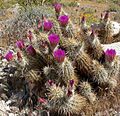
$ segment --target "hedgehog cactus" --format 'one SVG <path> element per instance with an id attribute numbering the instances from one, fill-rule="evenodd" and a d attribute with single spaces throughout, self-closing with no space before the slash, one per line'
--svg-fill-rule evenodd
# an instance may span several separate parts
<path id="1" fill-rule="evenodd" d="M 66 38 L 68 39 L 64 38 L 63 38 L 60 44 L 61 47 L 67 51 L 67 55 L 69 56 L 69 59 L 73 61 L 74 59 L 74 57 L 72 56 L 76 55 L 76 54 L 79 50 L 81 46 L 81 41 L 77 41 L 76 39 L 72 38 Z"/>
<path id="2" fill-rule="evenodd" d="M 81 82 L 80 85 L 80 91 L 82 95 L 83 95 L 92 103 L 96 100 L 96 96 L 92 91 L 92 89 L 91 85 L 87 82 Z"/>
<path id="3" fill-rule="evenodd" d="M 76 59 L 76 62 L 77 70 L 81 72 L 79 73 L 85 73 L 83 74 L 89 77 L 89 80 L 91 76 L 91 80 L 92 79 L 100 84 L 105 84 L 107 82 L 108 78 L 108 74 L 104 67 L 105 66 L 100 65 L 99 62 L 96 61 L 91 59 L 85 52 L 80 50 L 79 54 Z M 87 75 L 86 73 L 87 71 Z"/>
<path id="4" fill-rule="evenodd" d="M 86 39 L 84 39 L 85 47 L 85 51 L 86 49 L 87 54 L 89 54 L 92 59 L 100 60 L 100 59 L 103 55 L 103 49 L 101 44 L 94 30 L 93 29 L 89 37 L 86 37 Z"/>
<path id="5" fill-rule="evenodd" d="M 73 94 L 72 93 L 71 91 L 67 89 L 67 93 L 66 90 L 63 86 L 62 88 L 58 86 L 57 87 L 54 83 L 54 85 L 50 86 L 48 90 L 49 92 L 48 94 L 49 102 L 52 108 L 50 109 L 57 112 L 62 115 L 66 115 L 70 114 L 68 115 L 72 114 L 70 115 L 78 114 L 76 115 L 80 114 L 80 113 L 82 109 L 85 105 L 86 103 L 86 99 L 80 95 L 76 94 L 77 93 Z"/>
<path id="6" fill-rule="evenodd" d="M 109 17 L 111 17 L 109 15 L 111 14 L 108 12 L 106 12 L 103 18 L 102 17 L 102 21 L 98 24 L 98 32 L 99 34 L 98 35 L 102 44 L 109 44 L 113 42 L 118 42 L 119 40 L 120 27 L 119 23 L 115 22 L 116 21 L 111 21 Z"/>
<path id="7" fill-rule="evenodd" d="M 37 20 L 37 24 L 36 28 L 40 30 L 40 29 L 44 28 L 44 31 L 37 31 L 34 35 L 37 39 L 33 43 L 33 35 L 32 31 L 29 31 L 29 40 L 24 41 L 20 39 L 16 42 L 17 50 L 17 54 L 16 52 L 18 62 L 23 69 L 20 71 L 21 75 L 25 77 L 25 81 L 28 81 L 28 85 L 25 84 L 25 93 L 29 99 L 33 94 L 40 97 L 38 102 L 39 102 L 43 110 L 45 108 L 51 112 L 61 113 L 59 115 L 75 115 L 79 116 L 82 110 L 86 104 L 94 105 L 94 104 L 98 96 L 99 101 L 99 88 L 103 88 L 103 91 L 108 89 L 112 92 L 118 84 L 118 80 L 117 78 L 119 74 L 119 58 L 116 54 L 117 52 L 112 49 L 108 49 L 107 51 L 103 51 L 101 41 L 93 29 L 91 34 L 89 34 L 88 29 L 84 15 L 81 21 L 81 30 L 79 30 L 81 35 L 76 39 L 76 36 L 74 32 L 75 25 L 72 25 L 69 16 L 64 13 L 61 8 L 61 4 L 57 3 L 58 4 L 54 4 L 55 11 L 57 15 L 58 19 L 56 20 L 51 18 L 50 17 L 48 21 L 45 17 L 42 23 L 40 19 Z M 4 57 L 7 61 L 11 61 L 14 57 L 13 51 L 9 51 Z M 108 26 L 106 22 L 101 22 L 105 30 L 103 37 L 104 36 L 105 38 L 107 33 L 108 35 L 109 30 L 106 30 Z M 107 13 L 104 17 L 102 16 L 101 20 L 107 20 L 109 17 Z M 70 25 L 73 28 L 70 31 Z M 29 86 L 31 81 L 33 83 Z M 62 15 L 59 13 L 63 13 Z M 32 100 L 30 99 L 28 102 Z M 26 91 L 27 87 L 27 93 Z"/>
<path id="8" fill-rule="evenodd" d="M 61 81 L 62 79 L 62 83 L 63 81 L 66 85 L 69 81 L 69 80 L 73 79 L 75 81 L 75 85 L 77 85 L 78 81 L 78 80 L 75 74 L 74 69 L 71 62 L 66 58 L 65 58 L 64 62 L 60 65 L 58 65 L 58 67 L 57 72 L 60 78 Z"/>
<path id="9" fill-rule="evenodd" d="M 51 101 L 52 99 L 55 105 L 56 103 L 61 101 L 59 100 L 64 97 L 64 90 L 60 87 L 55 84 L 53 84 L 51 85 L 48 81 L 49 86 L 48 87 L 49 94 L 48 92 L 48 97 Z"/>
<path id="10" fill-rule="evenodd" d="M 118 77 L 119 73 L 120 66 L 119 63 L 119 57 L 116 57 L 113 62 L 111 66 L 109 67 L 107 67 L 109 76 L 109 78 L 116 77 Z"/>
<path id="11" fill-rule="evenodd" d="M 101 56 L 102 58 L 103 53 L 103 49 L 99 40 L 95 33 L 93 33 L 94 38 L 92 42 L 93 52 L 93 59 L 100 60 Z"/>
<path id="12" fill-rule="evenodd" d="M 115 78 L 111 78 L 110 80 L 109 78 L 108 85 L 109 90 L 114 90 L 115 88 L 116 86 L 117 88 L 118 82 L 117 84 L 117 79 Z"/>
<path id="13" fill-rule="evenodd" d="M 79 73 L 85 73 L 85 75 L 92 76 L 92 63 L 93 63 L 91 58 L 90 58 L 88 54 L 87 54 L 81 49 L 83 49 L 82 47 L 76 57 L 75 61 L 76 67 Z M 82 44 L 82 46 L 83 46 L 83 45 Z M 86 73 L 87 72 L 89 73 Z"/>

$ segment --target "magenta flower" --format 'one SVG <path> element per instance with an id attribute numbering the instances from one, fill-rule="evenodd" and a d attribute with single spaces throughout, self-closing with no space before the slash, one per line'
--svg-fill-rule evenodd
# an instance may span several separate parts
<path id="1" fill-rule="evenodd" d="M 55 58 L 57 62 L 62 63 L 64 61 L 65 57 L 65 51 L 60 49 L 59 49 L 55 51 L 54 51 L 53 55 L 54 53 L 54 58 Z"/>
<path id="2" fill-rule="evenodd" d="M 73 87 L 74 83 L 74 80 L 73 79 L 69 81 L 71 87 Z"/>
<path id="3" fill-rule="evenodd" d="M 55 3 L 54 6 L 56 12 L 59 13 L 60 13 L 62 5 L 59 3 Z"/>
<path id="4" fill-rule="evenodd" d="M 105 56 L 107 61 L 110 62 L 112 62 L 114 59 L 116 55 L 116 51 L 113 49 L 107 49 L 105 52 Z"/>
<path id="5" fill-rule="evenodd" d="M 8 61 L 11 61 L 13 58 L 13 53 L 14 52 L 10 51 L 3 57 Z"/>
<path id="6" fill-rule="evenodd" d="M 43 23 L 44 30 L 46 31 L 50 31 L 52 29 L 53 25 L 53 23 L 51 21 L 47 20 L 46 19 Z"/>
<path id="7" fill-rule="evenodd" d="M 61 26 L 66 26 L 67 25 L 69 21 L 69 17 L 66 15 L 61 15 L 63 16 L 59 16 L 58 20 L 59 20 Z"/>
<path id="8" fill-rule="evenodd" d="M 56 47 L 57 44 L 59 43 L 60 39 L 58 35 L 53 33 L 49 35 L 48 38 L 50 42 L 51 46 Z"/>
<path id="9" fill-rule="evenodd" d="M 26 50 L 27 50 L 28 54 L 33 56 L 36 55 L 36 51 L 31 44 L 30 46 L 28 46 Z"/>
<path id="10" fill-rule="evenodd" d="M 25 47 L 24 42 L 23 40 L 19 40 L 16 42 L 16 46 L 21 50 Z"/>

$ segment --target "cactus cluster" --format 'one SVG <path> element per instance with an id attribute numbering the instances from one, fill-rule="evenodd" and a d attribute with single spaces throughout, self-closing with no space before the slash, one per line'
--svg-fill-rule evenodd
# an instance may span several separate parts
<path id="1" fill-rule="evenodd" d="M 64 11 L 61 4 L 57 3 L 54 5 L 56 16 L 56 20 L 55 18 L 53 22 L 51 19 L 44 17 L 41 19 L 37 19 L 37 23 L 36 28 L 33 32 L 30 29 L 28 32 L 27 40 L 21 40 L 21 39 L 16 42 L 17 47 L 16 52 L 16 56 L 10 50 L 4 57 L 8 62 L 12 61 L 15 56 L 16 58 L 17 62 L 22 68 L 23 74 L 25 79 L 28 84 L 24 87 L 28 86 L 29 90 L 25 94 L 29 93 L 29 98 L 30 96 L 32 101 L 34 94 L 39 97 L 43 97 L 47 100 L 39 99 L 40 105 L 44 110 L 44 108 L 51 112 L 56 112 L 62 116 L 65 115 L 77 115 L 79 116 L 82 110 L 86 105 L 90 104 L 94 105 L 99 99 L 99 95 L 101 91 L 106 92 L 106 89 L 113 92 L 115 88 L 119 82 L 118 74 L 119 76 L 119 56 L 116 55 L 116 51 L 113 49 L 109 49 L 104 51 L 101 43 L 103 39 L 106 41 L 106 36 L 103 38 L 100 38 L 99 35 L 102 30 L 98 29 L 100 31 L 99 32 L 91 26 L 89 30 L 86 24 L 85 17 L 82 18 L 78 36 L 74 24 L 71 23 L 70 18 Z M 98 28 L 101 23 L 106 26 L 109 23 L 106 23 L 108 18 L 108 13 L 106 13 L 104 18 L 100 22 Z M 108 32 L 104 31 L 104 35 Z M 57 27 L 56 25 L 54 22 L 57 22 Z"/>

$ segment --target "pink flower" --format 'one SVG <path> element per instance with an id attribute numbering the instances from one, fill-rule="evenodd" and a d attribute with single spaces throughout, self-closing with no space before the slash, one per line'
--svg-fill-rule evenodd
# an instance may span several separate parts
<path id="1" fill-rule="evenodd" d="M 60 13 L 62 5 L 59 3 L 55 3 L 54 6 L 56 12 L 59 13 Z"/>
<path id="2" fill-rule="evenodd" d="M 57 62 L 62 63 L 64 61 L 65 57 L 65 51 L 60 49 L 59 49 L 55 51 L 54 51 L 53 55 L 54 53 L 54 58 L 55 58 Z"/>
<path id="3" fill-rule="evenodd" d="M 26 50 L 27 50 L 28 54 L 32 56 L 36 55 L 36 52 L 32 45 L 31 45 L 29 46 L 28 46 Z"/>
<path id="4" fill-rule="evenodd" d="M 113 49 L 107 49 L 105 52 L 105 56 L 107 61 L 110 62 L 112 62 L 114 59 L 116 55 L 116 51 Z"/>
<path id="5" fill-rule="evenodd" d="M 51 46 L 55 47 L 59 42 L 60 40 L 59 36 L 56 34 L 53 33 L 49 35 L 48 38 L 50 42 Z"/>
<path id="6" fill-rule="evenodd" d="M 10 51 L 3 57 L 8 61 L 11 61 L 13 58 L 13 53 L 14 52 Z"/>
<path id="7" fill-rule="evenodd" d="M 53 23 L 49 20 L 44 20 L 43 25 L 45 31 L 50 31 L 52 29 L 53 25 Z"/>
<path id="8" fill-rule="evenodd" d="M 19 40 L 16 42 L 16 46 L 21 50 L 25 47 L 24 42 L 23 40 Z"/>
<path id="9" fill-rule="evenodd" d="M 67 25 L 69 21 L 69 17 L 66 15 L 61 15 L 63 16 L 59 16 L 58 20 L 59 20 L 61 26 L 67 26 Z"/>

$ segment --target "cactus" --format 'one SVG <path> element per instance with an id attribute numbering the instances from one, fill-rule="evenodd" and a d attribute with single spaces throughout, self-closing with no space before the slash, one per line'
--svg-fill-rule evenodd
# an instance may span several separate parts
<path id="1" fill-rule="evenodd" d="M 103 51 L 103 46 L 100 42 L 105 42 L 106 43 L 114 40 L 108 40 L 108 37 L 112 38 L 109 19 L 107 14 L 101 17 L 101 23 L 103 27 L 99 34 L 103 33 L 102 37 L 97 36 L 96 31 L 92 27 L 92 32 L 93 33 L 89 34 L 89 29 L 86 23 L 85 17 L 82 18 L 78 37 L 76 37 L 76 33 L 78 33 L 78 31 L 71 21 L 70 18 L 62 8 L 60 4 L 58 6 L 54 6 L 55 8 L 57 19 L 54 17 L 46 18 L 42 15 L 42 21 L 38 18 L 36 27 L 34 27 L 35 31 L 32 31 L 32 29 L 27 29 L 28 31 L 27 36 L 28 40 L 21 40 L 21 39 L 16 42 L 17 48 L 16 53 L 17 57 L 15 60 L 13 52 L 8 52 L 5 56 L 7 62 L 14 62 L 13 59 L 17 64 L 21 64 L 14 76 L 17 77 L 17 76 L 24 77 L 25 79 L 24 87 L 25 95 L 22 97 L 24 102 L 34 102 L 34 98 L 32 101 L 32 97 L 38 96 L 46 99 L 39 99 L 39 102 L 41 102 L 40 106 L 43 110 L 47 110 L 51 112 L 54 112 L 59 115 L 75 115 L 79 116 L 83 108 L 87 105 L 94 109 L 93 105 L 96 105 L 98 99 L 98 103 L 101 93 L 100 89 L 103 90 L 103 95 L 108 89 L 112 93 L 119 85 L 119 81 L 118 77 L 119 73 L 119 57 L 115 54 L 117 54 L 116 50 L 110 49 Z M 20 65 L 16 65 L 17 67 Z M 109 95 L 109 93 L 105 93 Z M 105 41 L 101 40 L 104 39 Z"/>
<path id="2" fill-rule="evenodd" d="M 97 37 L 94 37 L 92 44 L 93 50 L 93 54 L 92 52 L 93 56 L 92 58 L 98 60 L 100 60 L 101 56 L 102 58 L 103 53 L 103 49 L 99 40 Z"/>
<path id="3" fill-rule="evenodd" d="M 83 74 L 88 76 L 87 77 L 88 79 L 92 79 L 100 84 L 105 84 L 107 82 L 108 78 L 108 74 L 103 65 L 100 65 L 99 62 L 96 61 L 91 59 L 84 51 L 80 51 L 80 52 L 77 58 L 76 59 L 77 70 L 83 73 L 84 71 L 85 73 Z M 87 75 L 86 73 L 87 71 Z"/>
<path id="4" fill-rule="evenodd" d="M 28 65 L 27 64 L 29 70 L 30 69 L 32 68 L 33 69 L 39 69 L 40 67 L 40 69 L 47 65 L 47 62 L 45 58 L 43 58 L 45 57 L 40 54 L 38 53 L 37 52 L 36 56 L 32 57 L 32 56 L 27 55 Z"/>
<path id="5" fill-rule="evenodd" d="M 51 86 L 50 86 L 48 90 L 49 92 L 48 94 L 49 102 L 52 108 L 50 109 L 52 110 L 59 113 L 59 114 L 64 115 L 69 115 L 67 114 L 71 115 L 69 114 L 73 115 L 75 114 L 79 115 L 82 109 L 85 105 L 86 103 L 86 99 L 80 95 L 79 95 L 75 93 L 72 92 L 75 90 L 71 91 L 71 89 L 68 93 L 64 87 L 60 88 L 62 87 L 57 86 L 54 84 Z"/>
<path id="6" fill-rule="evenodd" d="M 84 39 L 86 53 L 89 54 L 92 59 L 95 59 L 99 61 L 103 55 L 103 49 L 101 44 L 94 30 L 92 30 L 92 34 L 91 32 L 90 36 L 86 36 Z"/>
<path id="7" fill-rule="evenodd" d="M 103 17 L 102 20 L 98 26 L 99 28 L 98 33 L 100 34 L 98 35 L 100 38 L 101 43 L 108 44 L 112 43 L 113 42 L 118 42 L 119 40 L 119 35 L 120 31 L 119 30 L 120 28 L 119 23 L 115 22 L 116 21 L 111 21 L 109 17 L 109 12 L 106 12 L 105 17 L 104 15 L 104 19 Z"/>
<path id="8" fill-rule="evenodd" d="M 62 38 L 61 43 L 60 44 L 61 48 L 65 49 L 67 52 L 68 57 L 69 55 L 70 60 L 72 60 L 73 62 L 74 58 L 73 56 L 77 54 L 75 53 L 78 52 L 80 47 L 81 47 L 81 41 L 77 41 L 77 40 L 73 38 L 69 38 L 65 39 L 67 38 Z"/>
<path id="9" fill-rule="evenodd" d="M 108 74 L 103 65 L 101 65 L 96 61 L 94 59 L 93 64 L 93 68 L 94 66 L 93 73 L 93 77 L 94 81 L 96 81 L 100 84 L 106 84 L 106 83 L 108 80 Z"/>
<path id="10" fill-rule="evenodd" d="M 78 79 L 76 75 L 75 74 L 74 69 L 70 61 L 66 58 L 65 58 L 64 62 L 60 65 L 58 65 L 57 72 L 59 76 L 58 75 L 60 83 L 62 81 L 63 82 L 66 84 L 70 81 L 68 80 L 74 79 L 75 83 L 76 86 L 78 82 Z M 60 80 L 61 80 L 61 81 L 60 81 Z"/>
<path id="11" fill-rule="evenodd" d="M 92 88 L 90 84 L 87 82 L 81 82 L 80 85 L 80 90 L 81 94 L 85 96 L 90 102 L 91 103 L 93 103 L 96 99 L 96 95 L 92 92 Z"/>
<path id="12" fill-rule="evenodd" d="M 115 78 L 111 78 L 108 82 L 108 86 L 109 90 L 114 90 L 115 88 L 116 86 L 117 88 L 118 82 L 117 84 L 117 79 Z"/>
<path id="13" fill-rule="evenodd" d="M 84 44 L 83 44 L 77 56 L 76 55 L 75 62 L 76 68 L 78 72 L 79 74 L 80 72 L 80 75 L 84 76 L 82 75 L 87 76 L 87 79 L 89 76 L 89 79 L 92 78 L 93 72 L 93 64 L 92 59 L 89 57 L 90 56 L 83 51 L 84 47 Z"/>

